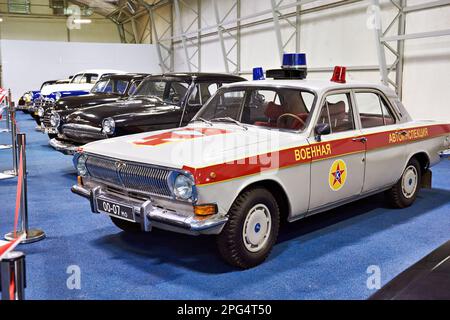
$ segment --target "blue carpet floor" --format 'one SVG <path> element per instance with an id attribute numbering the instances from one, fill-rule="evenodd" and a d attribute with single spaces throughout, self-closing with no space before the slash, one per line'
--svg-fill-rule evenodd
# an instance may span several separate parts
<path id="1" fill-rule="evenodd" d="M 382 285 L 440 245 L 450 239 L 450 161 L 446 161 L 433 168 L 433 190 L 423 190 L 412 208 L 401 210 L 388 209 L 382 196 L 376 196 L 282 227 L 280 238 L 267 262 L 253 270 L 237 271 L 224 264 L 217 254 L 213 237 L 192 237 L 157 230 L 149 234 L 129 236 L 114 227 L 107 216 L 91 214 L 88 202 L 69 191 L 76 178 L 71 159 L 47 147 L 47 136 L 34 131 L 35 124 L 28 115 L 18 113 L 20 130 L 27 133 L 29 208 L 30 226 L 44 229 L 49 237 L 43 241 L 18 247 L 27 254 L 27 284 L 26 295 L 28 299 L 285 299 L 366 299 L 375 292 L 367 288 L 367 268 L 372 264 L 380 267 Z M 0 235 L 12 230 L 16 187 L 16 179 L 0 181 Z M 77 264 L 81 271 L 81 290 L 68 290 L 66 283 L 68 278 L 67 267 Z M 0 171 L 10 167 L 10 152 L 0 150 Z M 0 143 L 7 141 L 8 135 L 0 134 Z"/>

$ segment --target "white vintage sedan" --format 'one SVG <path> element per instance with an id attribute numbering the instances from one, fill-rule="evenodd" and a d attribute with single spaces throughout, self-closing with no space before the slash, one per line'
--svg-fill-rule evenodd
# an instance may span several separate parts
<path id="1" fill-rule="evenodd" d="M 248 268 L 258 265 L 266 259 L 277 239 L 280 220 L 294 221 L 379 192 L 384 192 L 394 207 L 403 208 L 413 204 L 421 186 L 431 185 L 431 167 L 440 161 L 440 155 L 446 154 L 450 145 L 450 125 L 445 123 L 412 120 L 395 93 L 385 86 L 367 83 L 343 83 L 320 80 L 283 79 L 234 83 L 220 88 L 187 127 L 121 137 L 87 144 L 76 154 L 74 161 L 79 177 L 72 191 L 89 199 L 93 213 L 107 213 L 118 227 L 129 232 L 150 231 L 152 227 L 192 234 L 208 234 L 217 235 L 218 250 L 228 263 L 241 268 Z"/>

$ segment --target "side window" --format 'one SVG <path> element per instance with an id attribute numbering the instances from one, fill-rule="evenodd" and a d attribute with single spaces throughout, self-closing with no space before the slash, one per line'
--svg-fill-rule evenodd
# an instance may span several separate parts
<path id="1" fill-rule="evenodd" d="M 133 95 L 135 92 L 140 83 L 140 81 L 136 81 L 132 82 L 128 91 L 128 95 Z"/>
<path id="2" fill-rule="evenodd" d="M 354 130 L 355 126 L 353 117 L 353 113 L 348 93 L 341 93 L 339 94 L 332 94 L 326 97 L 324 105 L 322 107 L 318 122 L 319 123 L 328 123 L 331 129 L 331 133 L 334 133 L 347 131 Z"/>
<path id="3" fill-rule="evenodd" d="M 193 90 L 192 91 L 188 101 L 189 106 L 190 105 L 199 105 L 201 104 L 200 95 L 199 84 L 196 84 Z"/>
<path id="4" fill-rule="evenodd" d="M 370 92 L 356 92 L 355 96 L 358 107 L 362 128 L 369 128 L 381 126 L 386 125 L 395 124 L 395 120 L 391 113 L 390 113 L 385 101 L 381 98 L 378 94 Z"/>
<path id="5" fill-rule="evenodd" d="M 82 78 L 83 78 L 83 74 L 78 74 L 76 75 L 72 78 L 71 83 L 76 83 L 76 84 L 80 83 Z"/>
<path id="6" fill-rule="evenodd" d="M 217 91 L 219 87 L 218 83 L 198 83 L 195 87 L 189 99 L 189 104 L 192 105 L 200 105 L 205 104 L 205 102 L 209 100 L 212 95 Z"/>
<path id="7" fill-rule="evenodd" d="M 127 88 L 128 82 L 124 80 L 118 80 L 116 83 L 116 87 L 115 92 L 121 94 L 123 94 Z"/>

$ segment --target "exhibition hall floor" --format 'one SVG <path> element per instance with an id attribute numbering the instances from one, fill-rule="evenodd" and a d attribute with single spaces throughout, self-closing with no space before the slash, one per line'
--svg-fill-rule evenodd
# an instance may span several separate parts
<path id="1" fill-rule="evenodd" d="M 77 180 L 71 157 L 57 152 L 47 145 L 47 136 L 35 131 L 35 122 L 27 115 L 18 112 L 18 124 L 21 131 L 27 133 L 28 195 L 30 226 L 42 228 L 47 234 L 47 238 L 40 242 L 18 247 L 26 253 L 27 271 L 26 299 L 301 299 L 366 299 L 376 291 L 367 287 L 367 280 L 372 274 L 367 272 L 369 266 L 379 267 L 382 286 L 405 269 L 450 239 L 450 161 L 445 161 L 433 168 L 433 189 L 421 191 L 415 204 L 410 208 L 399 210 L 390 209 L 379 195 L 285 226 L 280 231 L 279 240 L 268 260 L 262 265 L 250 270 L 239 271 L 225 265 L 217 254 L 213 237 L 194 237 L 156 230 L 150 234 L 128 235 L 117 229 L 106 215 L 93 215 L 87 201 L 71 193 L 70 188 Z M 0 181 L 0 235 L 12 230 L 17 179 Z M 81 269 L 81 288 L 70 290 L 67 286 L 68 268 L 75 265 Z M 0 170 L 9 169 L 11 154 L 3 149 L 0 153 Z M 0 143 L 9 142 L 9 135 L 1 133 Z"/>

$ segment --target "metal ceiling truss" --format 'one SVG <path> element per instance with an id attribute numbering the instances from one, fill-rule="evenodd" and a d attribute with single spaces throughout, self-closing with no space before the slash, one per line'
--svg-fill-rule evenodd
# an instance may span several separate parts
<path id="1" fill-rule="evenodd" d="M 396 14 L 389 22 L 386 28 L 383 29 L 380 16 L 376 17 L 376 22 L 378 25 L 374 28 L 381 80 L 383 84 L 392 86 L 400 97 L 402 97 L 403 69 L 404 61 L 404 41 L 406 40 L 450 35 L 450 29 L 410 34 L 405 34 L 406 30 L 407 14 L 414 12 L 422 11 L 450 5 L 450 0 L 442 0 L 434 1 L 423 4 L 411 6 L 407 6 L 407 0 L 389 0 L 396 10 Z M 381 11 L 379 0 L 370 0 L 373 7 L 373 13 L 379 15 Z M 394 58 L 394 62 L 389 65 L 387 61 L 387 53 Z M 391 30 L 397 29 L 393 36 Z M 393 41 L 394 45 L 391 44 Z"/>
<path id="2" fill-rule="evenodd" d="M 150 19 L 150 26 L 152 33 L 152 43 L 156 44 L 157 53 L 158 55 L 159 65 L 163 73 L 170 72 L 174 70 L 173 42 L 172 38 L 173 34 L 173 4 L 168 0 L 153 1 L 152 5 L 143 0 L 138 0 L 146 9 Z M 162 7 L 166 7 L 170 10 L 168 15 L 164 15 L 159 12 Z M 158 27 L 156 24 L 156 20 L 158 20 Z M 169 40 L 165 39 L 166 36 Z"/>
<path id="3" fill-rule="evenodd" d="M 240 19 L 240 0 L 236 0 L 232 1 L 231 7 L 226 11 L 224 15 L 221 15 L 219 7 L 219 0 L 213 0 L 215 20 L 216 20 L 217 31 L 219 38 L 224 65 L 226 73 L 238 74 L 240 71 L 240 24 L 237 20 L 235 29 L 226 28 L 222 25 L 232 16 L 236 19 Z"/>
<path id="4" fill-rule="evenodd" d="M 151 26 L 148 13 L 145 7 L 141 6 L 140 2 L 132 1 L 131 0 L 132 6 L 128 5 L 129 0 L 108 15 L 106 16 L 117 25 L 120 38 L 122 43 L 142 43 L 146 39 L 151 38 Z M 137 22 L 141 19 L 147 19 L 143 24 Z"/>
<path id="5" fill-rule="evenodd" d="M 183 0 L 173 0 L 176 22 L 178 26 L 180 36 L 186 65 L 189 72 L 201 70 L 201 53 L 200 49 L 201 43 L 200 31 L 202 18 L 201 17 L 201 1 L 199 0 L 191 1 L 192 5 Z M 190 13 L 187 16 L 191 19 L 185 20 L 181 17 L 182 10 L 186 10 Z M 196 37 L 187 38 L 186 34 L 193 31 L 197 33 Z M 185 21 L 187 21 L 187 25 L 183 25 Z"/>

